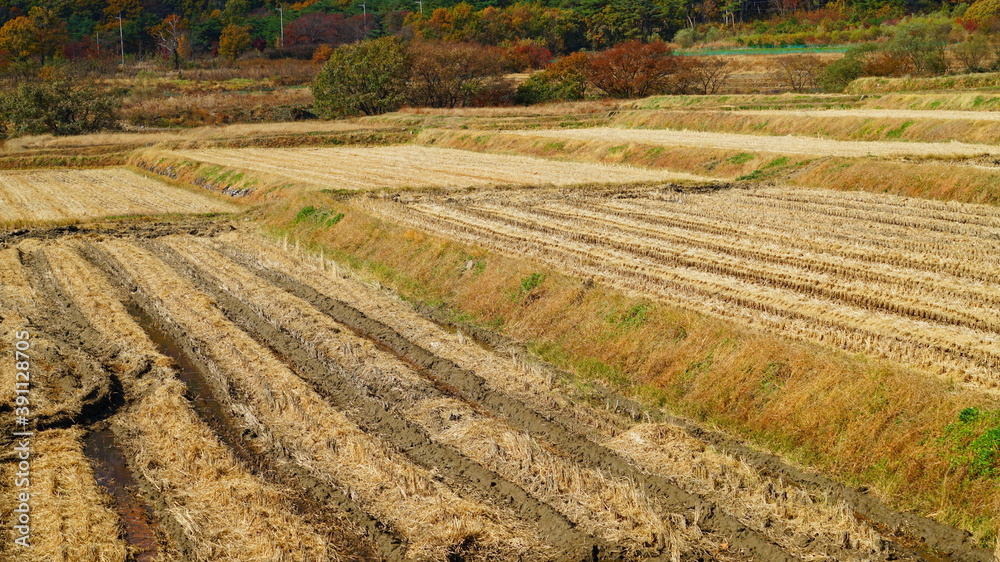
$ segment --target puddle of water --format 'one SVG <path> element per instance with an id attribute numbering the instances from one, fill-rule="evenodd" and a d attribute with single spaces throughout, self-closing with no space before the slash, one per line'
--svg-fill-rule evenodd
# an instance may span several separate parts
<path id="1" fill-rule="evenodd" d="M 124 456 L 115 442 L 113 433 L 107 429 L 90 433 L 84 440 L 84 452 L 90 461 L 98 484 L 115 500 L 118 512 L 124 525 L 127 542 L 137 550 L 134 560 L 138 562 L 150 562 L 156 559 L 158 553 L 157 542 L 153 528 L 153 516 L 147 505 L 136 497 L 137 484 L 127 466 Z"/>
<path id="2" fill-rule="evenodd" d="M 240 437 L 240 432 L 229 423 L 225 407 L 215 398 L 211 386 L 175 339 L 159 327 L 155 321 L 140 307 L 131 301 L 126 306 L 127 311 L 145 332 L 161 354 L 172 359 L 179 379 L 184 383 L 188 391 L 187 395 L 195 411 L 215 432 L 223 442 L 245 461 L 257 458 Z"/>

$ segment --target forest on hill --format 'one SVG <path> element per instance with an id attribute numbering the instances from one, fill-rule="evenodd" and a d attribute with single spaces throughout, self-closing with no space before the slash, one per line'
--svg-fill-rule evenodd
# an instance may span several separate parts
<path id="1" fill-rule="evenodd" d="M 481 43 L 522 50 L 530 57 L 532 52 L 546 50 L 556 57 L 581 50 L 599 50 L 630 40 L 675 42 L 686 47 L 698 42 L 755 45 L 855 43 L 876 40 L 903 17 L 934 12 L 961 21 L 966 28 L 977 27 L 997 14 L 997 0 L 980 0 L 973 5 L 930 2 L 926 0 L 675 0 L 552 0 L 531 2 L 428 0 L 305 0 L 297 3 L 272 0 L 3 0 L 0 4 L 0 63 L 5 69 L 35 59 L 42 65 L 49 58 L 88 59 L 114 55 L 142 57 L 158 54 L 175 57 L 236 56 L 255 51 L 273 58 L 310 58 L 318 45 L 334 46 L 386 35 Z"/>

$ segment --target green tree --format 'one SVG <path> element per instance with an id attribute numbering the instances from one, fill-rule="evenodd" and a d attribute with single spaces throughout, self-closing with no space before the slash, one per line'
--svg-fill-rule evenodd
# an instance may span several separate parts
<path id="1" fill-rule="evenodd" d="M 117 129 L 119 125 L 119 110 L 122 97 L 119 93 L 86 85 L 78 85 L 66 80 L 52 82 L 31 82 L 21 84 L 17 89 L 0 96 L 0 118 L 5 136 L 10 137 L 34 134 L 70 135 Z"/>
<path id="2" fill-rule="evenodd" d="M 889 52 L 900 58 L 914 74 L 923 75 L 937 75 L 944 74 L 947 70 L 945 51 L 951 26 L 951 22 L 927 21 L 914 20 L 910 22 L 899 25 L 895 35 L 888 47 Z"/>
<path id="3" fill-rule="evenodd" d="M 546 70 L 536 73 L 529 77 L 527 81 L 518 87 L 516 94 L 516 102 L 526 104 L 533 104 L 554 101 L 583 99 L 586 92 L 586 82 L 585 71 L 589 62 L 589 56 L 584 52 L 577 52 L 552 63 Z"/>
<path id="4" fill-rule="evenodd" d="M 403 103 L 409 64 L 405 48 L 397 37 L 390 36 L 341 46 L 334 50 L 329 59 L 312 84 L 312 91 L 315 99 L 314 106 L 317 113 L 326 118 L 332 118 L 361 113 L 374 115 L 396 110 Z"/>

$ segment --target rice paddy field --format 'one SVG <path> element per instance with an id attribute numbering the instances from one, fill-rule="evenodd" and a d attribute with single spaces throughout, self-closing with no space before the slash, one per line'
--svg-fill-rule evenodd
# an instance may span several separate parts
<path id="1" fill-rule="evenodd" d="M 171 213 L 200 214 L 232 211 L 238 207 L 232 203 L 216 199 L 205 194 L 178 189 L 163 182 L 126 169 L 112 168 L 87 170 L 44 170 L 0 172 L 0 204 L 4 210 L 0 222 L 29 224 L 33 222 L 79 220 L 118 215 L 149 215 Z"/>
<path id="2" fill-rule="evenodd" d="M 729 131 L 714 99 L 697 130 L 686 129 L 703 111 L 658 98 L 597 113 L 596 104 L 580 105 L 593 127 L 556 128 L 558 108 L 399 113 L 379 118 L 415 128 L 373 143 L 371 120 L 322 125 L 339 146 L 317 146 L 307 124 L 250 131 L 282 142 L 282 147 L 201 145 L 215 134 L 143 133 L 143 146 L 114 167 L 53 166 L 0 172 L 0 371 L 0 515 L 0 559 L 32 561 L 271 560 L 568 561 L 769 561 L 994 560 L 1000 496 L 1000 312 L 1000 213 L 984 187 L 968 198 L 914 183 L 909 197 L 862 185 L 832 189 L 810 184 L 828 166 L 875 167 L 923 157 L 955 173 L 991 173 L 993 144 L 962 145 L 925 138 L 852 140 L 830 129 L 826 139 Z M 846 95 L 838 114 L 783 98 L 788 107 L 741 110 L 732 120 L 786 118 L 793 111 L 809 111 L 802 119 L 908 119 L 923 123 L 914 108 L 870 109 Z M 117 142 L 114 136 L 12 143 L 0 163 L 16 161 L 20 150 L 77 150 Z M 953 105 L 941 117 L 979 139 L 990 122 Z"/>

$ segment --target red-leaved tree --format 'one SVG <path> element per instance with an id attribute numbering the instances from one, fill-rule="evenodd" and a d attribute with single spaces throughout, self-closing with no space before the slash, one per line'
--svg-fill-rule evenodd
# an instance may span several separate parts
<path id="1" fill-rule="evenodd" d="M 286 25 L 284 31 L 285 45 L 289 47 L 299 45 L 315 46 L 321 44 L 335 45 L 351 43 L 364 38 L 364 25 L 363 16 L 346 17 L 342 14 L 311 13 L 303 16 Z M 369 25 L 373 23 L 369 17 Z"/>
<path id="2" fill-rule="evenodd" d="M 666 44 L 661 41 L 646 43 L 636 40 L 623 43 L 592 56 L 585 73 L 589 82 L 613 97 L 624 98 L 640 97 L 671 92 L 675 85 L 675 75 L 680 66 L 676 58 Z"/>

